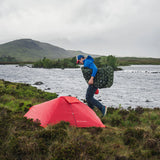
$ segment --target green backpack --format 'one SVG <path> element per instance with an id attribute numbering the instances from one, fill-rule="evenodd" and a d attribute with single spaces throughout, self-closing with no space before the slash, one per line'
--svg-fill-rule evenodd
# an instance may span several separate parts
<path id="1" fill-rule="evenodd" d="M 109 66 L 102 68 L 98 68 L 98 70 L 94 79 L 94 83 L 93 85 L 98 88 L 107 88 L 111 87 L 113 83 L 114 71 L 112 67 L 110 66 Z M 85 67 L 81 67 L 81 71 L 82 69 L 83 76 L 87 83 L 88 83 L 88 82 L 91 77 L 92 71 L 93 70 Z"/>

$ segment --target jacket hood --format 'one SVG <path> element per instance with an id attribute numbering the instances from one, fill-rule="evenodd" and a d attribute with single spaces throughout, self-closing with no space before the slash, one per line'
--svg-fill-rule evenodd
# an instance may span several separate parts
<path id="1" fill-rule="evenodd" d="M 91 61 L 94 62 L 94 60 L 89 54 L 86 59 Z"/>

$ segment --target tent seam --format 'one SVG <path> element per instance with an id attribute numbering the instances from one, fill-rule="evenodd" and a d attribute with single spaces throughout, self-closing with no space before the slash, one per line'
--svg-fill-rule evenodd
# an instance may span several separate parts
<path id="1" fill-rule="evenodd" d="M 77 124 L 74 112 L 73 111 L 72 104 L 70 102 L 70 106 L 72 111 L 73 119 L 74 117 L 76 127 L 78 127 Z"/>

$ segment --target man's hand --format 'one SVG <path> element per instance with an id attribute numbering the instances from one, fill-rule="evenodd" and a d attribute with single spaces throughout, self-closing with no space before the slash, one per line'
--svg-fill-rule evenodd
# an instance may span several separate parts
<path id="1" fill-rule="evenodd" d="M 93 83 L 94 76 L 93 78 L 92 76 L 88 82 L 89 85 L 92 85 Z"/>

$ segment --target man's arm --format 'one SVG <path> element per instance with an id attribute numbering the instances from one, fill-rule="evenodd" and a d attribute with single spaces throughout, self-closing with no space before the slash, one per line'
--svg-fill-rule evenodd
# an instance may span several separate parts
<path id="1" fill-rule="evenodd" d="M 96 75 L 98 69 L 97 68 L 95 64 L 93 63 L 91 63 L 89 67 L 91 70 L 92 68 L 92 74 L 90 80 L 88 82 L 89 85 L 93 84 L 94 80 L 94 78 Z"/>
<path id="2" fill-rule="evenodd" d="M 94 77 L 92 75 L 90 79 L 88 82 L 89 86 L 90 85 L 94 83 Z"/>

